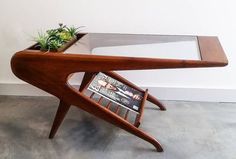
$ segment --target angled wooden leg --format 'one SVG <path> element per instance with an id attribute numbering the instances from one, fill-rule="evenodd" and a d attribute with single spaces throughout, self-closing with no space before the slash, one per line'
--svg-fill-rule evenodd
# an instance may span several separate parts
<path id="1" fill-rule="evenodd" d="M 148 135 L 148 134 L 137 128 L 135 129 L 138 129 L 133 132 L 128 130 L 126 130 L 137 136 L 143 139 L 144 140 L 148 141 L 150 143 L 155 147 L 158 152 L 163 152 L 163 149 L 160 143 L 154 138 Z"/>
<path id="2" fill-rule="evenodd" d="M 114 72 L 110 71 L 109 72 L 105 72 L 106 74 L 122 82 L 127 85 L 136 89 L 143 92 L 143 90 L 134 84 L 129 81 L 118 74 Z M 147 100 L 156 105 L 161 109 L 159 110 L 164 110 L 162 111 L 166 110 L 165 106 L 156 98 L 153 96 L 149 94 L 148 95 Z"/>
<path id="3" fill-rule="evenodd" d="M 83 79 L 80 86 L 79 91 L 81 91 L 85 88 L 87 84 L 92 78 L 95 73 L 96 75 L 96 72 L 85 72 Z"/>
<path id="4" fill-rule="evenodd" d="M 150 94 L 148 94 L 147 100 L 156 105 L 160 108 L 160 110 L 166 111 L 165 110 L 167 109 L 165 107 L 160 101 Z"/>
<path id="5" fill-rule="evenodd" d="M 140 138 L 150 143 L 155 147 L 158 152 L 163 152 L 163 149 L 160 143 L 153 137 L 149 135 L 143 131 L 139 129 L 133 125 L 129 124 L 118 124 L 116 119 L 115 118 L 113 122 L 112 120 L 108 121 L 108 122 L 112 123 L 123 129 Z"/>
<path id="6" fill-rule="evenodd" d="M 150 143 L 155 147 L 158 152 L 163 152 L 163 149 L 160 143 L 153 137 L 149 135 L 143 131 L 139 129 L 135 126 L 131 124 L 126 122 L 127 121 L 123 121 L 119 119 L 116 119 L 114 115 L 111 119 L 107 120 L 106 121 L 111 123 L 119 127 L 136 136 Z"/>
<path id="7" fill-rule="evenodd" d="M 60 103 L 54 119 L 54 120 L 49 136 L 50 139 L 52 139 L 55 135 L 58 129 L 62 122 L 70 107 L 70 106 L 71 105 L 67 104 L 61 100 L 60 99 Z"/>

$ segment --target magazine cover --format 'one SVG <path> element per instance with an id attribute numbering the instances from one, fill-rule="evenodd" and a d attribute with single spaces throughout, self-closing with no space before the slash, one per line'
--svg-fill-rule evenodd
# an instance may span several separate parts
<path id="1" fill-rule="evenodd" d="M 117 104 L 135 112 L 138 113 L 140 108 L 141 102 L 143 98 L 143 93 L 132 88 L 110 77 L 105 74 L 100 72 L 101 73 L 98 73 L 90 84 L 88 88 L 89 90 L 98 94 L 112 101 Z"/>

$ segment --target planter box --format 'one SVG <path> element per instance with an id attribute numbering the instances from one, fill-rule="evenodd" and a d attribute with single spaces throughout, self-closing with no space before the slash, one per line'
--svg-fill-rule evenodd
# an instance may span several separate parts
<path id="1" fill-rule="evenodd" d="M 76 35 L 76 38 L 74 38 L 69 41 L 63 45 L 63 46 L 56 50 L 50 50 L 50 52 L 62 52 L 64 51 L 72 45 L 82 37 L 86 34 L 84 33 L 80 33 Z M 37 50 L 42 52 L 46 52 L 48 51 L 44 51 L 40 50 L 40 45 L 39 47 L 38 43 L 35 44 L 26 49 L 27 50 Z"/>

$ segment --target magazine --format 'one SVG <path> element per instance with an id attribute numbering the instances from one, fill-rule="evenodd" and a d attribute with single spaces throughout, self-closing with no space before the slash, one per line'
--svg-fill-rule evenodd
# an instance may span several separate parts
<path id="1" fill-rule="evenodd" d="M 89 83 L 88 90 L 89 90 L 100 95 L 117 104 L 128 109 L 137 113 L 139 113 L 139 109 L 143 98 L 143 93 L 120 82 L 103 73 L 99 72 L 94 78 L 90 84 Z"/>

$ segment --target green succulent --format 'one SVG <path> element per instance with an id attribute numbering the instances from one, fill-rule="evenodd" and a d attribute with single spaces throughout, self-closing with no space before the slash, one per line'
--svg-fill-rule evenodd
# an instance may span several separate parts
<path id="1" fill-rule="evenodd" d="M 63 40 L 62 41 L 66 42 L 72 39 L 74 37 L 72 36 L 71 35 L 69 32 L 65 31 L 62 32 L 58 33 L 59 38 Z"/>
<path id="2" fill-rule="evenodd" d="M 56 50 L 61 47 L 64 43 L 63 43 L 60 41 L 53 39 L 55 40 L 50 40 L 48 44 L 48 50 Z"/>
<path id="3" fill-rule="evenodd" d="M 67 27 L 67 32 L 72 36 L 70 37 L 75 37 L 76 36 L 78 32 L 78 28 L 77 28 L 73 26 L 71 27 Z"/>
<path id="4" fill-rule="evenodd" d="M 48 50 L 48 35 L 41 32 L 39 32 L 37 38 L 36 36 L 35 40 L 38 44 L 39 47 L 40 45 L 40 49 L 46 51 L 44 50 Z"/>
<path id="5" fill-rule="evenodd" d="M 58 30 L 56 29 L 49 29 L 51 30 L 47 30 L 46 33 L 50 36 L 55 36 L 58 32 Z"/>

